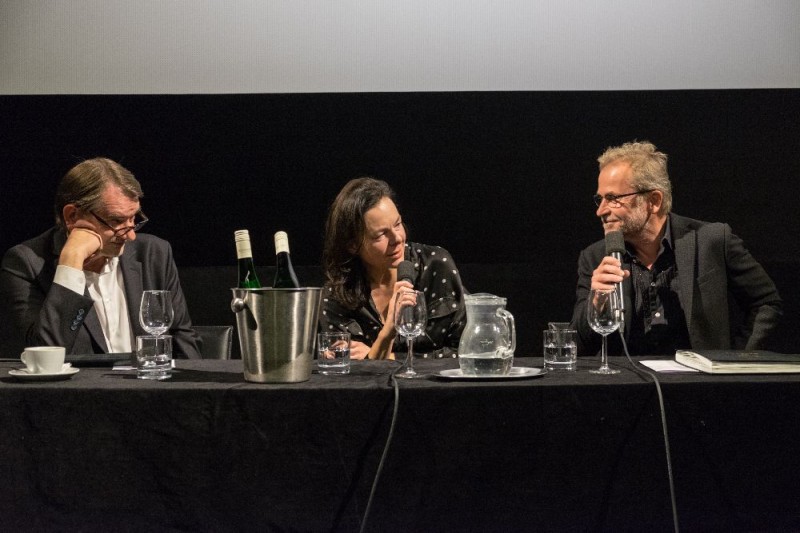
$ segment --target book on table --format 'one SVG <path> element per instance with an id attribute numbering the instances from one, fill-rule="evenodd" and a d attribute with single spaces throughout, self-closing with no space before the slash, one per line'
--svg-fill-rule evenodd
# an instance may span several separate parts
<path id="1" fill-rule="evenodd" d="M 708 373 L 726 373 L 735 374 L 758 373 L 800 373 L 800 354 L 784 354 L 763 350 L 676 350 L 675 360 L 681 364 Z"/>

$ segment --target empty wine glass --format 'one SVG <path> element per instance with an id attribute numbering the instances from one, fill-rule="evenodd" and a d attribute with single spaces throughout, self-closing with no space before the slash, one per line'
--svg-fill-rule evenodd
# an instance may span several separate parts
<path id="1" fill-rule="evenodd" d="M 619 319 L 619 304 L 617 291 L 613 290 L 608 290 L 592 289 L 589 295 L 587 306 L 588 311 L 587 316 L 590 327 L 596 332 L 602 335 L 601 364 L 600 368 L 593 370 L 589 373 L 605 375 L 616 374 L 621 371 L 612 369 L 608 366 L 607 343 L 607 336 L 618 329 L 620 324 Z"/>
<path id="2" fill-rule="evenodd" d="M 396 377 L 409 379 L 426 377 L 416 372 L 413 367 L 413 342 L 415 338 L 423 333 L 427 320 L 427 313 L 424 295 L 421 291 L 403 290 L 398 293 L 395 305 L 394 324 L 396 331 L 407 340 L 408 351 L 406 360 Z"/>
<path id="3" fill-rule="evenodd" d="M 145 290 L 142 295 L 139 317 L 141 326 L 149 333 L 153 335 L 159 336 L 168 331 L 172 323 L 174 316 L 170 291 L 164 290 Z"/>

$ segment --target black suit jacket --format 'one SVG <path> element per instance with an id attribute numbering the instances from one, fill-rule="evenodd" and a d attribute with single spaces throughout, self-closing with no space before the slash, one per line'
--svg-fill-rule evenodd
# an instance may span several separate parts
<path id="1" fill-rule="evenodd" d="M 680 290 L 678 297 L 685 316 L 691 345 L 685 348 L 702 349 L 767 349 L 769 337 L 777 328 L 782 312 L 782 302 L 774 284 L 766 272 L 745 248 L 741 239 L 734 235 L 727 224 L 705 222 L 669 214 Z M 586 308 L 592 273 L 605 255 L 605 241 L 601 240 L 582 250 L 578 263 L 578 282 L 572 324 L 579 332 L 579 355 L 591 355 L 599 350 L 601 337 L 588 326 Z M 632 283 L 629 276 L 622 284 L 625 297 L 625 323 L 632 324 L 634 310 Z M 609 336 L 609 353 L 622 355 L 622 347 L 617 333 Z M 732 323 L 731 310 L 736 308 L 731 305 L 736 303 L 742 316 L 740 324 Z"/>
<path id="2" fill-rule="evenodd" d="M 3 257 L 0 273 L 0 309 L 3 309 L 0 322 L 0 344 L 3 356 L 12 357 L 19 354 L 25 346 L 38 345 L 64 346 L 68 354 L 107 353 L 108 349 L 88 289 L 83 296 L 53 282 L 60 253 L 66 241 L 66 233 L 55 227 L 37 237 L 9 249 Z M 199 358 L 197 338 L 191 327 L 191 322 L 169 243 L 155 236 L 139 233 L 136 239 L 126 243 L 118 265 L 123 275 L 126 299 L 133 335 L 146 335 L 138 320 L 139 306 L 143 289 L 162 289 L 171 291 L 175 316 L 170 332 L 173 337 L 173 351 L 176 356 Z"/>

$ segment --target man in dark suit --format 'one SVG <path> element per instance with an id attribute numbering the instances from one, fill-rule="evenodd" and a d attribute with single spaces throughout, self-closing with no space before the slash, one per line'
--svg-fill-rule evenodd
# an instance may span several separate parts
<path id="1" fill-rule="evenodd" d="M 626 249 L 621 261 L 606 255 L 604 240 L 597 242 L 582 251 L 579 258 L 577 296 L 571 324 L 579 331 L 579 354 L 592 355 L 599 349 L 601 337 L 592 331 L 587 322 L 587 299 L 591 289 L 612 289 L 621 281 L 625 300 L 624 335 L 631 354 L 674 355 L 676 349 L 764 349 L 782 314 L 782 303 L 774 283 L 727 224 L 702 222 L 671 213 L 672 193 L 667 168 L 667 157 L 648 142 L 634 142 L 607 149 L 598 159 L 600 170 L 595 200 L 605 232 L 622 231 Z M 609 335 L 609 353 L 623 354 L 619 335 Z"/>
<path id="2" fill-rule="evenodd" d="M 114 161 L 97 157 L 76 165 L 62 178 L 57 191 L 55 205 L 56 227 L 7 251 L 0 270 L 0 345 L 6 355 L 20 353 L 25 346 L 38 345 L 64 346 L 68 354 L 131 352 L 135 346 L 135 336 L 147 334 L 139 324 L 138 312 L 143 289 L 170 290 L 174 311 L 174 320 L 169 332 L 173 337 L 175 355 L 199 359 L 198 348 L 170 246 L 167 242 L 151 235 L 137 233 L 147 220 L 140 208 L 141 186 L 129 171 Z"/>

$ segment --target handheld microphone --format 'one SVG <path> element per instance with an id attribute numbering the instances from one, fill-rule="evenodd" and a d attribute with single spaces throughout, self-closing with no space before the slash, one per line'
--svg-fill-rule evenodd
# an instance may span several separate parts
<path id="1" fill-rule="evenodd" d="M 616 230 L 605 233 L 605 244 L 606 254 L 613 257 L 621 262 L 622 256 L 625 251 L 624 237 L 621 231 Z M 622 330 L 624 325 L 624 319 L 625 303 L 623 291 L 623 283 L 619 282 L 616 289 L 619 300 L 619 304 L 617 312 L 620 325 L 620 330 Z"/>
<path id="2" fill-rule="evenodd" d="M 400 262 L 397 268 L 397 281 L 407 281 L 413 285 L 416 276 L 416 272 L 413 263 L 405 260 Z"/>

